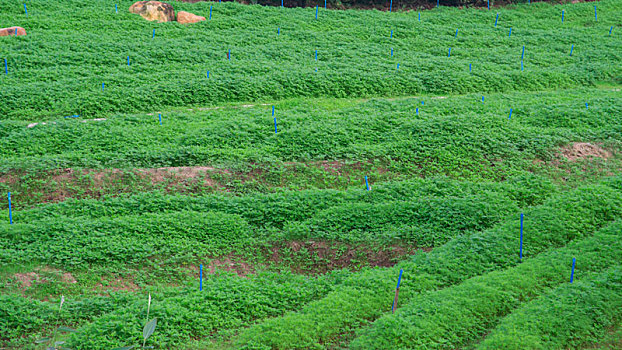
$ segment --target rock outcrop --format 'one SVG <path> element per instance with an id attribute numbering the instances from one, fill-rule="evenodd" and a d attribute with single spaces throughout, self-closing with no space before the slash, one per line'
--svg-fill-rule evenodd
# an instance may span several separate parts
<path id="1" fill-rule="evenodd" d="M 187 12 L 183 11 L 179 11 L 177 14 L 177 21 L 180 23 L 185 24 L 194 23 L 207 20 L 205 19 L 207 18 L 200 16 Z"/>
<path id="2" fill-rule="evenodd" d="M 140 14 L 144 18 L 150 21 L 166 22 L 175 21 L 175 13 L 173 7 L 169 4 L 158 1 L 138 1 L 131 6 L 128 10 L 132 13 Z"/>

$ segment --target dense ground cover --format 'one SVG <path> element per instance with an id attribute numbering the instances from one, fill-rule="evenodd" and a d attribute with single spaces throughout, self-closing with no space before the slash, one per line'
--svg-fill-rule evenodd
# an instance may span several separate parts
<path id="1" fill-rule="evenodd" d="M 57 337 L 73 349 L 105 349 L 140 344 L 147 314 L 159 322 L 145 345 L 161 349 L 432 349 L 497 349 L 614 348 L 620 344 L 622 189 L 620 147 L 622 139 L 621 52 L 618 18 L 622 15 L 621 3 L 613 0 L 565 5 L 525 4 L 492 10 L 443 8 L 419 12 L 335 11 L 290 9 L 207 2 L 192 4 L 173 1 L 174 8 L 213 18 L 190 26 L 151 23 L 126 12 L 132 1 L 119 1 L 117 14 L 111 1 L 70 1 L 28 0 L 28 17 L 21 3 L 0 3 L 0 26 L 20 25 L 28 29 L 28 37 L 0 37 L 0 50 L 7 59 L 8 74 L 0 76 L 0 192 L 12 192 L 12 223 L 0 222 L 0 347 L 37 349 L 36 338 L 52 336 L 59 326 L 76 328 L 77 332 Z M 399 270 L 404 271 L 396 313 L 390 312 Z M 524 216 L 524 258 L 519 258 L 521 212 Z M 569 283 L 572 257 L 578 259 L 573 284 Z M 8 216 L 8 204 L 2 200 L 0 215 Z M 279 125 L 276 134 L 272 106 Z"/>
<path id="2" fill-rule="evenodd" d="M 416 12 L 342 11 L 321 10 L 316 21 L 313 8 L 284 9 L 258 6 L 248 6 L 227 2 L 190 4 L 172 1 L 177 10 L 183 9 L 208 17 L 212 5 L 212 19 L 189 27 L 175 23 L 154 24 L 126 11 L 133 1 L 118 1 L 119 13 L 115 13 L 114 4 L 107 1 L 65 1 L 31 0 L 27 17 L 20 2 L 4 2 L 0 6 L 1 26 L 18 25 L 27 29 L 27 36 L 1 40 L 2 52 L 8 62 L 9 74 L 0 77 L 0 114 L 5 118 L 24 120 L 55 118 L 72 115 L 89 116 L 107 115 L 113 112 L 152 111 L 171 106 L 210 105 L 222 102 L 311 97 L 401 96 L 423 93 L 475 93 L 497 91 L 527 91 L 592 85 L 598 81 L 620 78 L 620 66 L 609 63 L 622 60 L 620 35 L 609 35 L 610 28 L 622 14 L 622 6 L 615 0 L 600 1 L 598 22 L 589 3 L 565 7 L 565 21 L 561 22 L 561 8 L 543 2 L 493 10 L 445 8 L 422 12 L 420 22 Z M 522 46 L 526 47 L 523 61 L 525 70 L 521 71 Z M 495 27 L 497 11 L 500 15 Z"/>

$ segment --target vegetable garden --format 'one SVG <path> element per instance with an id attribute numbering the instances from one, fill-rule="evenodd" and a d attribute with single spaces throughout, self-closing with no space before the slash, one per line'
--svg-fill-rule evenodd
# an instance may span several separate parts
<path id="1" fill-rule="evenodd" d="M 6 58 L 6 71 L 0 77 L 0 193 L 0 300 L 0 348 L 139 349 L 613 349 L 622 347 L 622 94 L 622 3 L 615 0 L 570 4 L 524 3 L 505 7 L 392 11 L 270 7 L 214 2 L 170 2 L 177 11 L 186 9 L 209 19 L 190 25 L 150 22 L 126 10 L 133 2 L 29 0 L 26 4 L 10 1 L 0 3 L 0 27 L 17 25 L 28 29 L 26 36 L 0 37 L 0 59 Z"/>

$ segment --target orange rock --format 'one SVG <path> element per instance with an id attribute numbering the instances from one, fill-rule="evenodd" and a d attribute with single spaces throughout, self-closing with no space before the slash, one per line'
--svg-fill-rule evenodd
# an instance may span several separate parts
<path id="1" fill-rule="evenodd" d="M 194 23 L 207 20 L 205 19 L 207 18 L 200 16 L 187 12 L 183 11 L 179 11 L 177 14 L 177 21 L 180 23 L 185 24 Z"/>
<path id="2" fill-rule="evenodd" d="M 158 1 L 139 1 L 130 6 L 129 10 L 131 13 L 140 14 L 144 18 L 150 21 L 167 22 L 171 21 L 175 21 L 175 13 L 173 7 L 169 4 Z"/>
<path id="3" fill-rule="evenodd" d="M 16 27 L 2 28 L 0 30 L 0 36 L 13 36 L 18 35 L 16 36 L 26 35 L 26 32 L 24 28 L 14 26 Z"/>

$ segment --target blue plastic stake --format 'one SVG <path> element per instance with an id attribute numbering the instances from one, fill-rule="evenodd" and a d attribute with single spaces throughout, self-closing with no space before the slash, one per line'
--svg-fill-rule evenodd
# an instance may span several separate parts
<path id="1" fill-rule="evenodd" d="M 613 26 L 610 27 L 609 36 L 611 36 L 612 32 Z"/>
<path id="2" fill-rule="evenodd" d="M 457 39 L 458 29 L 456 29 L 455 35 L 455 39 L 456 37 Z"/>
<path id="3" fill-rule="evenodd" d="M 127 65 L 130 66 L 130 58 L 131 57 L 127 56 Z"/>
<path id="4" fill-rule="evenodd" d="M 116 3 L 115 6 L 115 12 L 118 13 L 118 8 Z"/>
<path id="5" fill-rule="evenodd" d="M 403 270 L 401 269 L 400 268 L 400 273 L 398 279 L 396 290 L 393 303 L 392 306 L 392 312 L 393 314 L 397 305 L 399 290 L 400 287 Z"/>
<path id="6" fill-rule="evenodd" d="M 317 48 L 315 51 L 315 59 L 317 62 L 318 53 L 317 52 Z"/>
<path id="7" fill-rule="evenodd" d="M 572 266 L 571 275 L 570 279 L 570 283 L 573 283 L 575 267 L 576 263 L 576 259 L 574 258 L 573 257 Z"/>
<path id="8" fill-rule="evenodd" d="M 525 46 L 523 46 L 521 58 L 521 62 L 524 58 L 525 50 Z"/>
<path id="9" fill-rule="evenodd" d="M 512 28 L 509 29 L 509 33 L 508 37 L 511 37 L 512 32 Z"/>
<path id="10" fill-rule="evenodd" d="M 597 8 L 595 4 L 594 6 L 595 20 L 596 22 L 597 20 Z"/>
<path id="11" fill-rule="evenodd" d="M 26 16 L 28 16 L 28 13 L 27 8 L 25 3 L 24 2 L 24 7 Z"/>
<path id="12" fill-rule="evenodd" d="M 281 0 L 281 6 L 283 9 L 284 5 L 283 4 L 283 0 Z"/>
<path id="13" fill-rule="evenodd" d="M 230 55 L 231 51 L 229 48 L 227 56 L 228 60 L 230 60 L 231 54 Z"/>
<path id="14" fill-rule="evenodd" d="M 316 21 L 318 17 L 318 13 L 319 7 L 320 6 L 316 5 L 316 12 L 315 17 Z"/>
<path id="15" fill-rule="evenodd" d="M 451 53 L 451 48 L 449 48 L 448 53 L 448 57 L 450 57 Z"/>
<path id="16" fill-rule="evenodd" d="M 4 61 L 5 65 L 5 74 L 8 75 L 8 67 L 7 60 L 5 57 Z"/>
<path id="17" fill-rule="evenodd" d="M 106 83 L 102 83 L 102 92 L 104 92 L 105 84 Z"/>
<path id="18" fill-rule="evenodd" d="M 394 37 L 393 36 L 393 30 L 391 30 L 390 34 L 390 38 Z"/>
<path id="19" fill-rule="evenodd" d="M 280 35 L 280 27 L 278 27 L 277 30 L 277 35 Z"/>
<path id="20" fill-rule="evenodd" d="M 484 103 L 484 96 L 482 96 L 482 103 Z"/>
<path id="21" fill-rule="evenodd" d="M 525 70 L 524 69 L 523 61 L 521 59 L 521 71 Z"/>
<path id="22" fill-rule="evenodd" d="M 564 21 L 564 10 L 562 10 L 562 17 L 561 18 L 563 24 Z"/>
<path id="23" fill-rule="evenodd" d="M 488 10 L 490 10 L 490 0 L 487 1 Z"/>
<path id="24" fill-rule="evenodd" d="M 419 115 L 419 110 L 417 106 L 416 111 L 416 115 Z"/>
<path id="25" fill-rule="evenodd" d="M 327 8 L 327 0 L 325 0 L 325 2 L 324 7 L 326 11 Z"/>
<path id="26" fill-rule="evenodd" d="M 274 121 L 275 134 L 277 134 L 277 119 L 275 116 Z"/>
<path id="27" fill-rule="evenodd" d="M 498 22 L 499 15 L 497 12 L 495 23 L 495 27 L 496 27 Z"/>
<path id="28" fill-rule="evenodd" d="M 202 291 L 202 274 L 203 266 L 204 265 L 200 264 L 200 283 L 199 290 Z"/>
<path id="29" fill-rule="evenodd" d="M 11 199 L 11 194 L 12 193 L 8 192 L 8 198 L 9 212 L 9 216 L 10 224 L 13 224 L 12 217 Z"/>
<path id="30" fill-rule="evenodd" d="M 389 12 L 393 11 L 392 10 L 392 4 L 393 0 L 391 0 L 390 3 L 390 11 Z"/>
<path id="31" fill-rule="evenodd" d="M 571 48 L 570 52 L 570 56 L 572 56 L 572 52 L 573 52 L 574 45 L 572 45 Z"/>
<path id="32" fill-rule="evenodd" d="M 470 62 L 469 67 L 469 71 L 471 74 L 472 70 L 472 66 Z"/>
<path id="33" fill-rule="evenodd" d="M 509 114 L 509 118 L 507 119 L 511 119 L 512 112 L 512 108 L 511 107 Z"/>
<path id="34" fill-rule="evenodd" d="M 587 110 L 588 109 L 589 109 L 587 101 L 585 104 Z"/>
<path id="35" fill-rule="evenodd" d="M 397 66 L 396 70 L 400 70 L 399 69 L 400 64 L 398 63 L 397 62 Z"/>
<path id="36" fill-rule="evenodd" d="M 521 213 L 520 218 L 520 244 L 519 253 L 519 257 L 522 261 L 523 253 L 523 221 L 524 217 L 523 213 Z"/>
<path id="37" fill-rule="evenodd" d="M 207 79 L 209 79 L 210 73 L 209 69 L 208 71 L 207 69 Z"/>
<path id="38" fill-rule="evenodd" d="M 368 178 L 369 177 L 365 176 L 365 182 L 367 191 L 370 191 L 370 187 L 368 182 Z"/>
<path id="39" fill-rule="evenodd" d="M 159 124 L 162 125 L 162 119 L 161 114 L 158 115 L 159 119 Z"/>
<path id="40" fill-rule="evenodd" d="M 212 5 L 210 7 L 209 18 L 211 21 L 212 17 Z"/>
<path id="41" fill-rule="evenodd" d="M 437 6 L 436 6 L 438 9 L 439 5 L 439 0 L 437 0 Z"/>
<path id="42" fill-rule="evenodd" d="M 155 29 L 153 29 L 152 39 L 156 38 L 155 37 Z"/>
<path id="43" fill-rule="evenodd" d="M 275 106 L 272 106 L 272 115 L 274 118 L 275 112 Z"/>
<path id="44" fill-rule="evenodd" d="M 424 105 L 424 101 L 421 101 L 421 104 Z"/>
<path id="45" fill-rule="evenodd" d="M 418 16 L 418 20 L 421 21 L 421 15 L 419 11 Z"/>
<path id="46" fill-rule="evenodd" d="M 393 48 L 391 48 L 391 53 L 390 54 L 392 58 L 393 56 Z"/>

